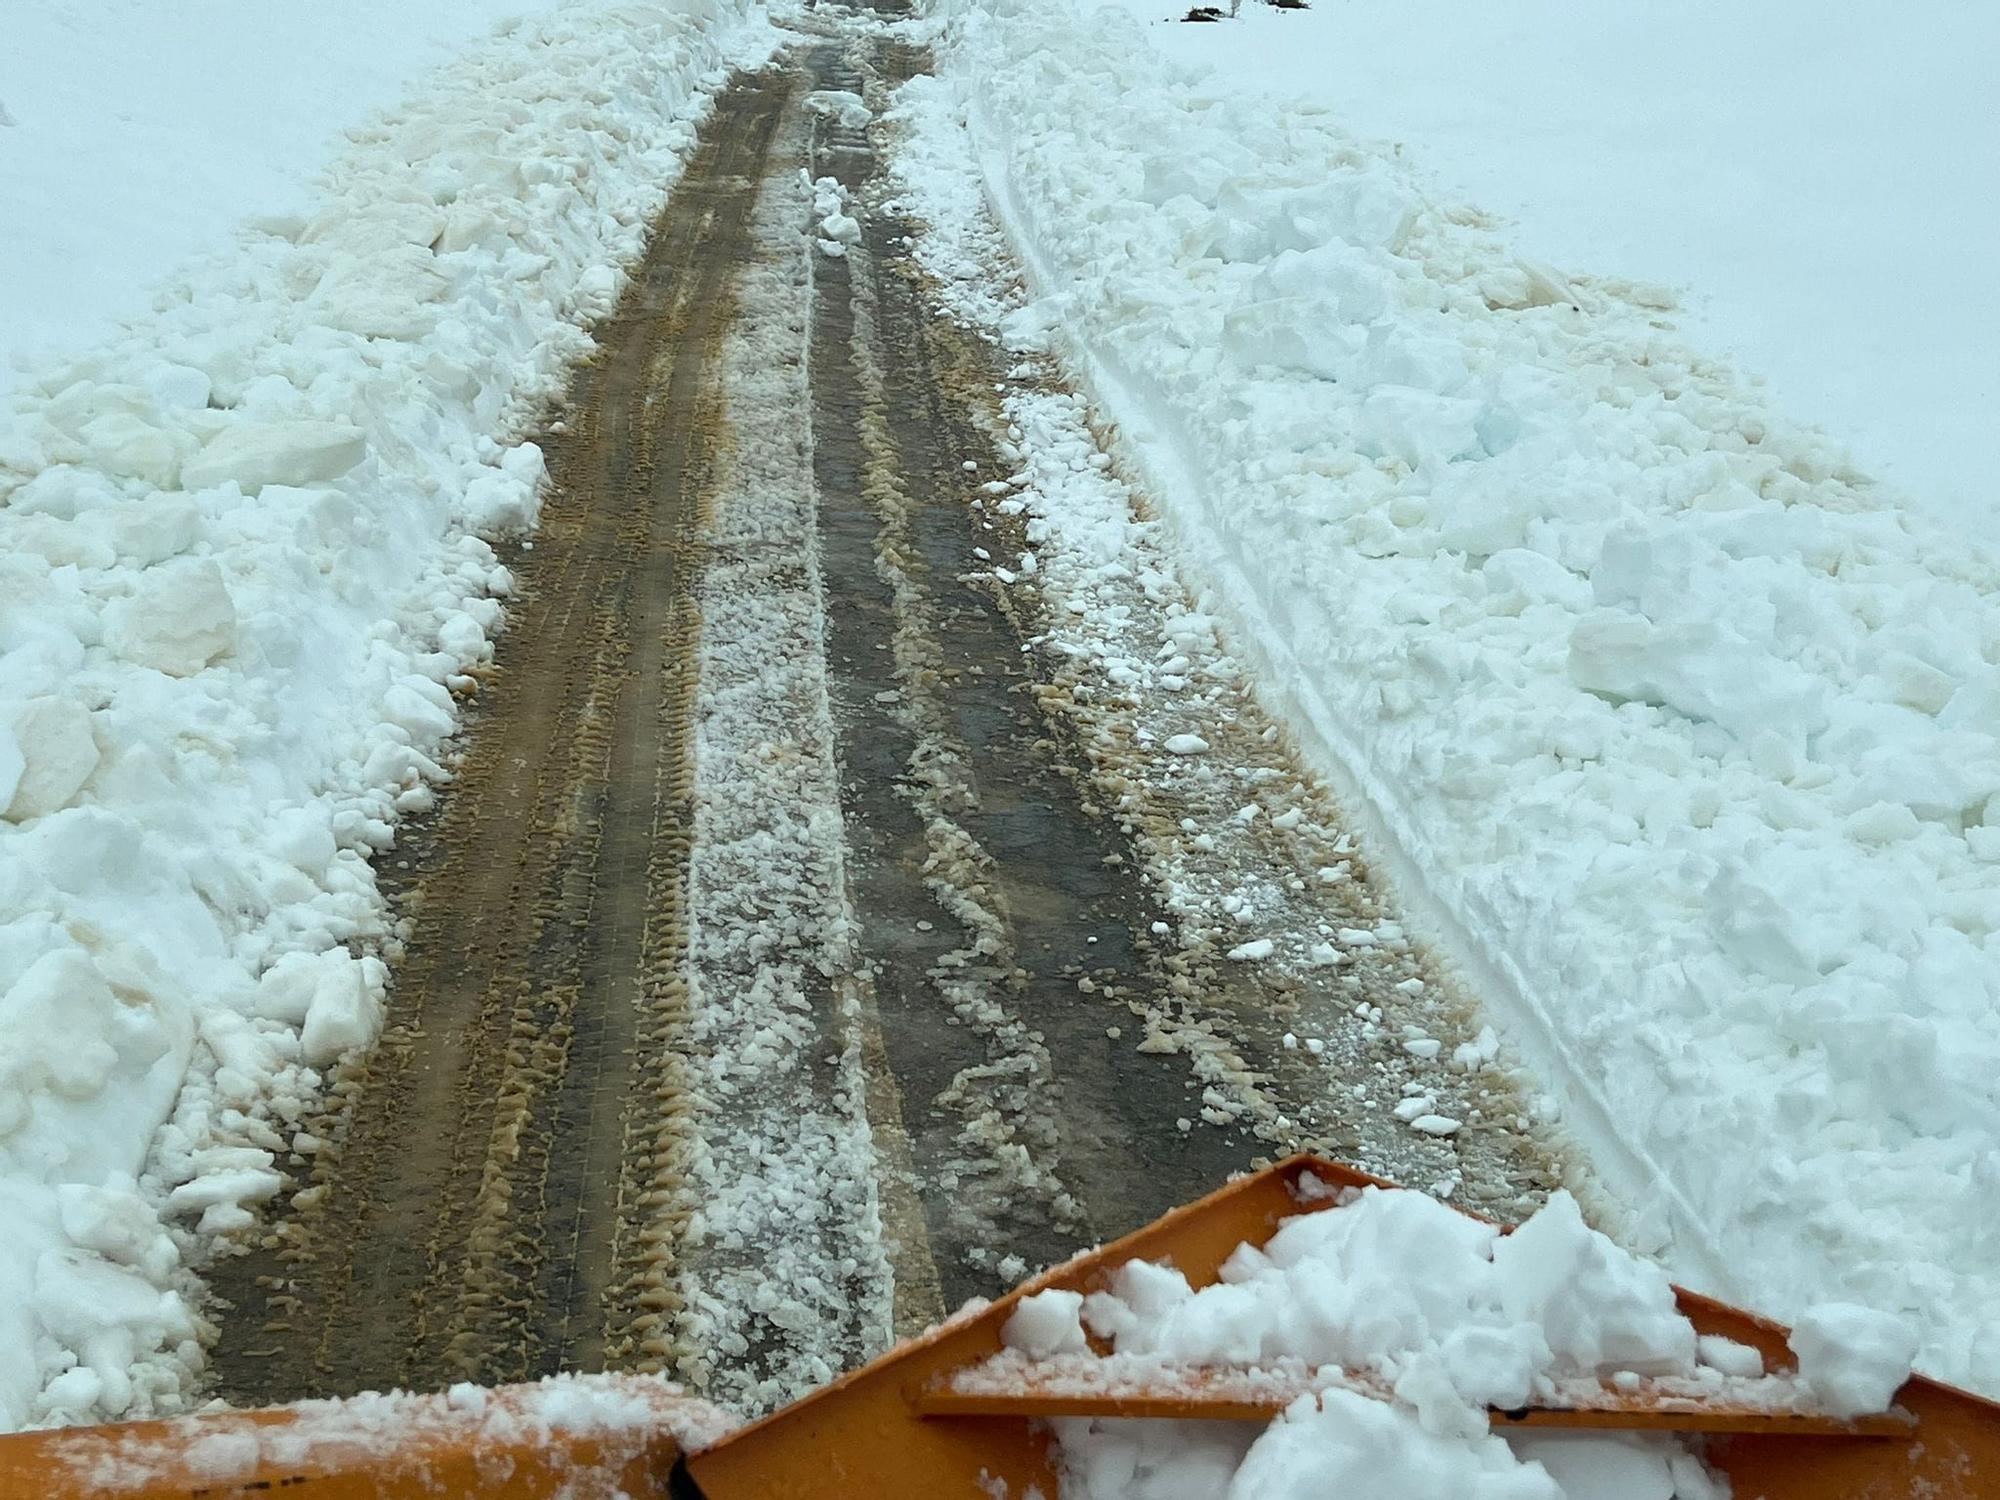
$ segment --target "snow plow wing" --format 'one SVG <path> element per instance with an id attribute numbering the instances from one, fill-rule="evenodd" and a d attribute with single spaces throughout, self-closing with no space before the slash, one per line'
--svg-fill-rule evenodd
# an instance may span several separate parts
<path id="1" fill-rule="evenodd" d="M 1284 1219 L 1333 1205 L 1327 1189 L 1390 1185 L 1348 1167 L 1300 1156 L 1239 1180 L 1115 1243 L 1050 1270 L 999 1301 L 910 1341 L 779 1412 L 703 1446 L 705 1408 L 644 1377 L 591 1377 L 574 1384 L 596 1398 L 551 1403 L 551 1384 L 456 1396 L 385 1398 L 0 1437 L 0 1495 L 264 1496 L 274 1491 L 313 1500 L 386 1500 L 440 1493 L 502 1497 L 700 1496 L 710 1500 L 793 1500 L 844 1493 L 880 1500 L 977 1500 L 1059 1492 L 1043 1418 L 1066 1416 L 1247 1420 L 1272 1417 L 1300 1392 L 1268 1379 L 1237 1381 L 1227 1372 L 1184 1372 L 1153 1387 L 1096 1388 L 1073 1380 L 963 1381 L 965 1373 L 1002 1350 L 1001 1329 L 1023 1297 L 1052 1288 L 1091 1292 L 1128 1259 L 1170 1260 L 1199 1288 L 1240 1243 L 1264 1244 Z M 1921 1377 L 1909 1379 L 1890 1412 L 1849 1422 L 1807 1412 L 1608 1388 L 1568 1404 L 1492 1413 L 1494 1427 L 1593 1428 L 1706 1434 L 1706 1457 L 1746 1500 L 2000 1500 L 2000 1405 Z M 1774 1372 L 1793 1366 L 1783 1327 L 1685 1291 L 1680 1309 L 1699 1330 L 1755 1347 Z M 382 1404 L 399 1402 L 413 1419 L 397 1422 Z"/>

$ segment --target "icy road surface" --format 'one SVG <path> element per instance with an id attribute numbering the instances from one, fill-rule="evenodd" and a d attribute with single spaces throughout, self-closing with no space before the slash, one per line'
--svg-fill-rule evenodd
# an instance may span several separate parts
<path id="1" fill-rule="evenodd" d="M 387 857 L 406 924 L 381 1045 L 344 1071 L 250 1253 L 215 1265 L 215 1391 L 240 1402 L 600 1368 L 662 1369 L 740 1408 L 768 1407 L 1033 1267 L 1130 1229 L 1259 1159 L 1313 1147 L 1514 1220 L 1562 1177 L 1555 1149 L 1448 973 L 1404 931 L 1332 801 L 1273 727 L 1092 434 L 1089 410 L 1040 362 L 1015 363 L 949 316 L 914 251 L 927 229 L 896 208 L 886 92 L 928 61 L 871 13 L 819 8 L 777 68 L 741 78 L 723 95 L 628 291 L 545 439 L 554 482 L 534 545 L 511 558 L 521 592 L 444 805 Z M 1050 541 L 1024 517 L 1027 494 L 1117 520 L 1117 567 Z"/>

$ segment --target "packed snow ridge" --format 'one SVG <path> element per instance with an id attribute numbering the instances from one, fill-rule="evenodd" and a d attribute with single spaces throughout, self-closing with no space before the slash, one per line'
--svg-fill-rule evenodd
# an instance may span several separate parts
<path id="1" fill-rule="evenodd" d="M 1413 1500 L 1721 1500 L 1729 1485 L 1678 1439 L 1579 1433 L 1492 1434 L 1486 1412 L 1552 1401 L 1566 1381 L 1597 1391 L 1670 1384 L 1676 1392 L 1850 1415 L 1884 1410 L 1908 1375 L 1914 1337 L 1888 1316 L 1845 1304 L 1816 1309 L 1793 1338 L 1797 1375 L 1766 1379 L 1758 1350 L 1697 1331 L 1679 1311 L 1666 1273 L 1587 1227 L 1573 1198 L 1561 1192 L 1511 1236 L 1416 1192 L 1370 1188 L 1342 1193 L 1338 1205 L 1288 1219 L 1262 1248 L 1241 1244 L 1221 1266 L 1219 1282 L 1194 1291 L 1179 1270 L 1137 1259 L 1120 1266 L 1102 1292 L 1045 1291 L 1023 1300 L 1001 1331 L 1007 1350 L 979 1373 L 986 1378 L 1100 1366 L 1114 1379 L 1154 1383 L 1202 1371 L 1299 1369 L 1312 1387 L 1259 1434 L 1234 1423 L 1074 1419 L 1057 1423 L 1067 1500 L 1165 1500 L 1353 1494 Z M 1089 1335 L 1109 1344 L 1109 1355 L 1092 1354 Z"/>
<path id="2" fill-rule="evenodd" d="M 461 693 L 490 654 L 510 580 L 487 540 L 533 524 L 543 460 L 519 435 L 590 343 L 582 325 L 609 309 L 730 65 L 767 56 L 776 34 L 746 0 L 580 1 L 510 26 L 351 134 L 310 213 L 258 221 L 242 245 L 188 268 L 120 338 L 28 378 L 0 418 L 0 1210 L 0 1425 L 176 1410 L 200 1357 L 185 1258 L 279 1188 L 278 1153 L 315 1147 L 292 1128 L 331 1063 L 372 1038 L 382 1008 L 384 912 L 367 859 L 394 844 L 397 817 L 429 806 Z"/>
<path id="3" fill-rule="evenodd" d="M 2000 1226 L 1985 1212 L 2000 1166 L 2000 558 L 1893 502 L 1727 370 L 1687 352 L 1645 294 L 1516 260 L 1474 211 L 1432 201 L 1398 155 L 1344 131 L 1334 101 L 1272 101 L 1164 61 L 1131 18 L 1057 0 L 939 0 L 941 77 L 909 84 L 898 106 L 924 162 L 910 205 L 934 219 L 995 209 L 1029 272 L 1030 300 L 993 323 L 1016 347 L 1055 349 L 1085 383 L 1265 696 L 1367 821 L 1413 903 L 1451 947 L 1635 1219 L 1621 1230 L 1698 1285 L 1786 1317 L 1817 1296 L 1872 1301 L 1920 1321 L 1925 1367 L 1948 1378 L 2000 1383 L 2000 1338 L 1962 1310 L 2000 1301 Z"/>

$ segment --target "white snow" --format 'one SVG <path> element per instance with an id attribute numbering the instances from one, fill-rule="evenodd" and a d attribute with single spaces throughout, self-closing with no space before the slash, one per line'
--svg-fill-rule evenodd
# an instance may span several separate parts
<path id="1" fill-rule="evenodd" d="M 1728 1494 L 1726 1484 L 1678 1443 L 1611 1434 L 1493 1436 L 1486 1412 L 1556 1399 L 1565 1381 L 1586 1392 L 1670 1379 L 1675 1390 L 1749 1402 L 1795 1403 L 1794 1389 L 1732 1386 L 1728 1374 L 1698 1359 L 1695 1330 L 1678 1311 L 1665 1273 L 1585 1226 L 1573 1199 L 1561 1193 L 1510 1237 L 1416 1192 L 1369 1189 L 1285 1222 L 1261 1249 L 1242 1244 L 1223 1264 L 1218 1283 L 1194 1291 L 1177 1269 L 1137 1260 L 1117 1268 L 1106 1289 L 1083 1298 L 1055 1289 L 1024 1299 L 1001 1332 L 1008 1350 L 971 1377 L 979 1389 L 1032 1374 L 1035 1365 L 1067 1375 L 1101 1365 L 1116 1385 L 1173 1383 L 1203 1371 L 1232 1376 L 1248 1390 L 1291 1369 L 1306 1388 L 1261 1435 L 1235 1424 L 1076 1420 L 1058 1423 L 1068 1500 L 1186 1500 L 1363 1493 L 1412 1500 L 1491 1496 L 1499 1500 L 1706 1500 Z M 1843 1414 L 1883 1409 L 1895 1387 L 1874 1383 Z M 1890 1336 L 1870 1330 L 1848 1345 L 1851 1372 Z M 1111 1345 L 1106 1356 L 1084 1354 L 1085 1329 Z"/>
<path id="2" fill-rule="evenodd" d="M 1051 1289 L 1022 1300 L 1002 1328 L 1002 1340 L 1008 1348 L 1020 1350 L 1031 1359 L 1046 1359 L 1058 1354 L 1080 1352 L 1089 1348 L 1080 1316 L 1084 1298 L 1079 1292 Z"/>
<path id="3" fill-rule="evenodd" d="M 1728 368 L 1685 349 L 1645 288 L 1547 270 L 1418 182 L 1401 156 L 1348 129 L 1330 76 L 1294 104 L 1173 66 L 1129 17 L 1052 0 L 943 0 L 942 79 L 907 87 L 900 111 L 925 144 L 912 199 L 929 216 L 967 213 L 965 154 L 1026 265 L 1034 301 L 990 323 L 1020 348 L 1053 348 L 1084 383 L 1232 649 L 1255 670 L 1264 699 L 1338 788 L 1409 903 L 1448 946 L 1631 1216 L 1620 1231 L 1705 1288 L 1785 1317 L 1820 1299 L 1864 1299 L 1920 1321 L 1925 1367 L 1948 1378 L 2000 1381 L 2000 1338 L 1961 1311 L 2000 1299 L 2000 1227 L 1988 1227 L 2000 1099 L 2000 556 L 1875 485 Z"/>
<path id="4" fill-rule="evenodd" d="M 1533 266 L 1622 278 L 1665 307 L 1698 346 L 1764 378 L 1786 413 L 1818 424 L 1913 500 L 1990 539 L 2000 536 L 1990 458 L 1994 405 L 2000 401 L 2000 285 L 1965 252 L 2000 235 L 2000 138 L 1991 103 L 1991 60 L 2000 53 L 2000 25 L 1991 12 L 1936 0 L 1866 0 L 1832 12 L 1807 0 L 1781 0 L 1748 8 L 1717 0 L 1644 7 L 1561 0 L 1523 9 L 1435 0 L 1343 0 L 1289 13 L 1250 1 L 1234 25 L 1153 25 L 1148 38 L 1173 59 L 1216 64 L 1232 90 L 1311 95 L 1357 132 L 1404 145 L 1427 179 L 1509 220 L 1508 243 Z M 1147 22 L 1185 11 L 1162 0 L 1122 0 Z"/>
<path id="5" fill-rule="evenodd" d="M 147 314 L 159 282 L 181 262 L 225 242 L 244 217 L 301 212 L 312 203 L 311 180 L 334 150 L 337 134 L 397 99 L 411 82 L 510 18 L 547 11 L 553 0 L 439 0 L 414 8 L 385 0 L 351 0 L 334 17 L 311 7 L 262 5 L 253 0 L 202 0 L 197 6 L 164 8 L 135 0 L 106 0 L 83 7 L 60 0 L 13 0 L 0 60 L 0 198 L 7 227 L 0 248 L 0 395 L 21 381 L 28 357 L 75 349 L 107 336 L 115 323 Z"/>
<path id="6" fill-rule="evenodd" d="M 1872 1309 L 1852 1304 L 1826 1303 L 1805 1310 L 1792 1331 L 1789 1342 L 1798 1359 L 1799 1378 L 1827 1410 L 1840 1417 L 1882 1410 L 1909 1375 L 1917 1344 L 1906 1324 Z"/>
<path id="7" fill-rule="evenodd" d="M 1703 1335 L 1697 1341 L 1697 1352 L 1702 1363 L 1731 1376 L 1747 1379 L 1758 1379 L 1764 1374 L 1764 1363 L 1761 1353 L 1753 1348 L 1718 1335 Z"/>
<path id="8" fill-rule="evenodd" d="M 394 844 L 396 818 L 448 778 L 443 741 L 500 624 L 510 580 L 482 533 L 533 522 L 543 463 L 521 435 L 590 343 L 580 325 L 608 308 L 730 62 L 761 59 L 776 36 L 746 0 L 576 1 L 506 25 L 392 109 L 362 118 L 438 50 L 482 27 L 498 7 L 450 4 L 415 17 L 376 3 L 325 14 L 227 3 L 171 10 L 34 4 L 9 19 L 0 90 L 17 125 L 0 128 L 0 200 L 7 203 L 0 326 L 70 343 L 64 356 L 27 364 L 0 410 L 0 1182 L 0 1425 L 176 1411 L 199 1361 L 184 1258 L 278 1188 L 276 1159 L 327 1066 L 374 1034 L 382 1007 L 384 914 L 367 857 Z M 296 185 L 335 122 L 355 125 L 311 194 Z M 200 246 L 147 310 L 121 297 Z M 78 316 L 48 317 L 50 256 Z M 254 207 L 267 211 L 232 247 L 220 229 Z M 115 252 L 96 262 L 65 237 Z M 110 313 L 133 319 L 100 344 Z"/>

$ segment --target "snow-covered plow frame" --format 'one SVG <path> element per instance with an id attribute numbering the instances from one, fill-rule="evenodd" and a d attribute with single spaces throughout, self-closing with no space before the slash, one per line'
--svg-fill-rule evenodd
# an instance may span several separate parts
<path id="1" fill-rule="evenodd" d="M 529 1500 L 558 1496 L 705 1497 L 709 1500 L 797 1500 L 837 1493 L 910 1500 L 1059 1493 L 1046 1419 L 1077 1416 L 1238 1420 L 1270 1419 L 1314 1384 L 1276 1371 L 1190 1369 L 1112 1383 L 1061 1375 L 1002 1383 L 966 1377 L 1003 1349 L 1002 1329 L 1024 1298 L 1046 1290 L 1100 1291 L 1118 1267 L 1134 1259 L 1173 1263 L 1196 1288 L 1216 1280 L 1222 1263 L 1241 1244 L 1263 1245 L 1287 1218 L 1335 1206 L 1341 1189 L 1392 1185 L 1345 1166 L 1301 1155 L 1236 1181 L 1111 1245 L 1073 1259 L 970 1315 L 954 1319 L 764 1419 L 707 1442 L 705 1408 L 647 1377 L 596 1377 L 552 1399 L 550 1385 L 318 1404 L 0 1437 L 0 1496 L 289 1497 L 293 1500 L 390 1500 L 438 1494 Z M 1491 1413 L 1493 1426 L 1701 1433 L 1708 1462 L 1729 1477 L 1736 1495 L 1774 1500 L 1992 1500 L 2000 1495 L 2000 1405 L 1922 1377 L 1911 1377 L 1888 1412 L 1844 1421 L 1802 1408 L 1607 1386 L 1549 1405 Z M 1755 1348 L 1774 1373 L 1794 1364 L 1783 1326 L 1682 1290 L 1678 1306 L 1696 1330 Z M 1360 1378 L 1348 1388 L 1380 1395 Z"/>

